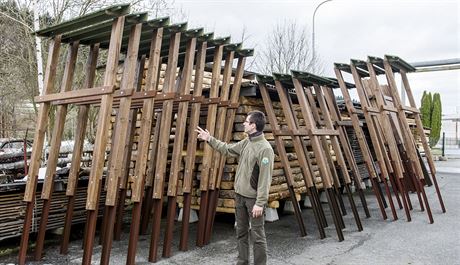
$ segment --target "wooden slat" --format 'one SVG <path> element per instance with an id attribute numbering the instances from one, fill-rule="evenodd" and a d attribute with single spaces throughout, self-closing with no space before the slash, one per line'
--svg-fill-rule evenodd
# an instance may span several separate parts
<path id="1" fill-rule="evenodd" d="M 48 119 L 48 115 L 50 107 L 50 103 L 42 103 L 39 108 L 36 129 L 34 139 L 34 146 L 31 157 L 26 188 L 24 195 L 24 200 L 28 202 L 32 202 L 35 192 L 42 151 L 43 149 L 44 140 Z M 48 55 L 47 66 L 45 72 L 44 86 L 43 95 L 48 95 L 53 90 L 56 73 L 57 61 L 59 57 L 59 52 L 61 36 L 56 36 L 51 42 Z"/>
<path id="2" fill-rule="evenodd" d="M 44 182 L 42 190 L 42 199 L 50 199 L 51 190 L 54 185 L 54 177 L 58 160 L 60 147 L 61 146 L 62 136 L 64 130 L 65 120 L 67 113 L 67 105 L 58 106 L 55 116 L 54 126 L 52 136 L 50 148 Z M 79 44 L 78 42 L 72 42 L 69 46 L 63 78 L 60 92 L 65 92 L 70 91 L 74 75 L 74 72 Z"/>
<path id="3" fill-rule="evenodd" d="M 74 148 L 72 154 L 72 158 L 71 167 L 69 172 L 66 195 L 69 196 L 75 196 L 75 190 L 78 177 L 78 173 L 80 169 L 80 165 L 82 154 L 86 130 L 88 118 L 89 106 L 80 106 L 78 113 Z M 95 78 L 97 62 L 97 58 L 99 53 L 99 45 L 92 45 L 90 48 L 90 52 L 88 58 L 85 71 L 85 80 L 84 89 L 88 89 L 93 86 Z"/>
<path id="4" fill-rule="evenodd" d="M 54 186 L 54 180 L 60 149 L 67 111 L 67 105 L 58 106 L 55 116 L 53 135 L 51 142 L 50 151 L 47 164 L 44 183 L 42 189 L 42 196 L 43 202 L 42 217 L 40 222 L 35 251 L 35 259 L 37 260 L 41 259 L 44 244 L 46 228 L 49 216 L 51 197 L 52 189 Z M 71 87 L 73 78 L 79 44 L 78 41 L 70 44 L 70 49 L 68 50 L 61 88 L 61 92 L 69 91 Z"/>
<path id="5" fill-rule="evenodd" d="M 146 173 L 151 133 L 152 124 L 154 116 L 154 110 L 153 108 L 155 101 L 154 97 L 143 101 L 140 134 L 139 132 L 140 137 L 138 145 L 136 165 L 134 170 L 133 181 L 131 185 L 132 195 L 132 200 L 135 202 L 140 202 L 142 198 L 142 192 L 144 183 L 146 180 Z M 145 93 L 149 93 L 153 92 L 156 93 L 158 84 L 158 78 L 159 58 L 160 60 L 159 54 L 163 37 L 163 28 L 159 28 L 153 32 L 150 47 L 150 52 L 148 68 L 147 72 Z M 154 137 L 157 139 L 159 133 L 154 133 Z M 151 181 L 147 181 L 149 185 L 151 187 Z M 154 160 L 155 155 L 150 158 Z"/>
<path id="6" fill-rule="evenodd" d="M 167 100 L 163 102 L 163 113 L 161 119 L 161 127 L 156 165 L 156 171 L 154 179 L 153 194 L 153 199 L 161 199 L 163 196 L 163 191 L 166 169 L 166 161 L 165 157 L 167 157 L 169 144 L 169 140 L 171 125 L 173 106 L 172 100 Z M 175 79 L 177 64 L 177 60 L 180 38 L 180 33 L 176 33 L 171 38 L 167 67 L 165 77 L 165 82 L 162 90 L 166 93 L 174 92 L 175 88 Z"/>
<path id="7" fill-rule="evenodd" d="M 153 192 L 152 196 L 154 200 L 153 205 L 155 214 L 153 218 L 152 233 L 149 254 L 149 261 L 154 262 L 157 260 L 158 243 L 160 234 L 163 196 L 165 179 L 166 175 L 167 159 L 172 118 L 173 118 L 173 100 L 165 100 L 163 104 L 161 119 L 161 126 L 158 144 L 158 148 L 156 164 L 156 170 L 154 180 Z M 179 46 L 181 35 L 181 33 L 174 33 L 171 37 L 168 60 L 165 77 L 165 82 L 162 90 L 166 93 L 170 93 L 176 91 L 176 73 L 178 58 Z"/>
<path id="8" fill-rule="evenodd" d="M 109 124 L 112 108 L 113 94 L 102 95 L 101 101 L 101 105 L 98 118 L 98 126 L 96 134 L 93 155 L 92 166 L 89 178 L 87 206 L 87 210 L 95 210 L 98 200 L 97 196 L 99 189 L 100 181 L 102 178 L 102 172 L 105 160 L 105 148 L 107 143 Z M 113 23 L 110 45 L 104 78 L 104 86 L 112 86 L 115 84 L 121 40 L 123 28 L 124 17 L 121 17 L 116 20 Z"/>
<path id="9" fill-rule="evenodd" d="M 116 143 L 112 146 L 111 153 L 111 159 L 107 182 L 107 186 L 106 205 L 112 206 L 116 206 L 116 198 L 118 190 L 119 180 L 121 177 L 121 169 L 123 162 L 124 147 L 126 143 L 129 125 L 129 112 L 131 105 L 131 97 L 124 97 L 120 99 L 120 106 L 118 110 L 116 125 L 117 127 L 113 142 Z M 135 87 L 136 71 L 136 67 L 138 55 L 138 50 L 140 38 L 140 33 L 142 28 L 142 24 L 138 24 L 131 27 L 127 57 L 124 63 L 124 68 L 122 82 L 120 86 L 121 91 Z"/>
<path id="10" fill-rule="evenodd" d="M 51 94 L 40 96 L 35 97 L 35 102 L 37 103 L 50 102 L 54 104 L 67 104 L 62 100 L 79 98 L 81 100 L 85 98 L 92 98 L 89 96 L 94 96 L 108 94 L 113 93 L 114 89 L 114 86 L 104 86 L 100 87 L 90 88 L 68 91 L 62 91 L 58 93 Z"/>

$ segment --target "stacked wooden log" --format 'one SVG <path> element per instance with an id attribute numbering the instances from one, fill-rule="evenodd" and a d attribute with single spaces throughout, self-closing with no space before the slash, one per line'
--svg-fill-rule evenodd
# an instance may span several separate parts
<path id="1" fill-rule="evenodd" d="M 4 186 L 0 192 L 0 222 L 2 225 L 2 229 L 0 229 L 0 241 L 4 239 L 19 236 L 21 235 L 23 226 L 25 211 L 25 203 L 23 202 L 24 190 L 24 183 L 19 183 L 17 184 L 10 184 L 8 187 Z M 53 192 L 54 199 L 51 204 L 49 215 L 49 221 L 47 224 L 47 230 L 59 228 L 63 227 L 66 208 L 62 206 L 67 203 L 67 197 L 64 190 L 57 190 Z M 85 204 L 87 193 L 87 189 L 85 181 L 80 182 L 81 187 L 77 188 L 74 213 L 72 221 L 73 224 L 84 223 L 86 218 L 86 213 Z M 41 217 L 43 202 L 40 198 L 41 194 L 37 191 L 36 198 L 36 207 L 33 214 L 33 220 L 30 232 L 37 232 Z M 102 216 L 103 200 L 100 201 L 99 216 Z M 105 198 L 105 192 L 101 192 L 101 198 Z M 62 184 L 62 182 L 56 182 L 56 185 Z"/>

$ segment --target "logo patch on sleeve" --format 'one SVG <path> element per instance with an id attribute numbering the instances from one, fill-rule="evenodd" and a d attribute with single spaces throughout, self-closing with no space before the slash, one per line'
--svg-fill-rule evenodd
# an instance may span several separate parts
<path id="1" fill-rule="evenodd" d="M 262 164 L 267 165 L 269 163 L 269 159 L 267 157 L 263 157 L 262 162 Z"/>

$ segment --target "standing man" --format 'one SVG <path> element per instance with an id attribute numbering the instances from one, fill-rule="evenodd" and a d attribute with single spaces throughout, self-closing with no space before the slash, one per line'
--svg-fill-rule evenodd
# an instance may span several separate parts
<path id="1" fill-rule="evenodd" d="M 249 264 L 249 240 L 248 236 L 250 231 L 253 242 L 254 260 L 254 264 L 266 264 L 267 258 L 267 246 L 264 228 L 264 209 L 267 204 L 273 169 L 274 152 L 270 144 L 265 138 L 263 132 L 266 121 L 264 113 L 260 111 L 251 111 L 248 114 L 244 123 L 244 131 L 248 134 L 248 138 L 233 144 L 228 144 L 220 141 L 211 136 L 208 131 L 198 127 L 196 131 L 199 139 L 206 141 L 213 148 L 227 156 L 239 156 L 239 160 L 234 183 L 236 211 L 236 229 L 238 244 L 238 260 L 237 264 Z"/>

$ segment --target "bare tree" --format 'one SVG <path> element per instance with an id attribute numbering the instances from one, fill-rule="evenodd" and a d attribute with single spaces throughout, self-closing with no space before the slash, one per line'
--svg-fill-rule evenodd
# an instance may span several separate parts
<path id="1" fill-rule="evenodd" d="M 26 0 L 0 0 L 0 98 L 1 104 L 0 127 L 0 136 L 15 137 L 20 137 L 22 132 L 27 128 L 33 131 L 38 108 L 34 101 L 34 97 L 38 95 L 37 70 L 34 35 L 30 34 L 33 30 L 33 17 L 32 6 L 35 1 L 40 14 L 40 24 L 42 28 L 118 3 L 116 0 L 52 0 L 48 1 Z M 148 11 L 151 17 L 167 16 L 175 14 L 182 18 L 186 16 L 182 11 L 175 8 L 174 1 L 162 0 L 131 0 L 132 12 Z M 80 48 L 73 83 L 73 87 L 77 88 L 82 86 L 84 79 L 85 54 L 89 54 L 86 47 Z M 54 90 L 59 90 L 67 51 L 65 44 L 61 50 L 58 71 Z M 17 121 L 18 110 L 23 110 L 25 106 L 31 106 L 31 115 L 25 120 Z M 42 46 L 43 53 L 42 57 L 46 61 L 49 40 L 43 38 Z M 65 137 L 72 137 L 73 128 L 68 128 L 76 122 L 66 122 L 66 132 Z M 50 110 L 50 123 L 47 130 L 49 136 L 52 131 L 54 110 Z M 68 117 L 75 118 L 75 109 L 70 107 Z M 100 54 L 102 64 L 106 55 L 102 50 Z M 98 115 L 91 115 L 92 118 Z"/>
<path id="2" fill-rule="evenodd" d="M 291 69 L 305 71 L 320 73 L 323 71 L 322 63 L 317 55 L 313 62 L 311 51 L 311 44 L 308 33 L 305 27 L 300 26 L 295 22 L 283 21 L 283 22 L 275 24 L 264 45 L 256 50 L 256 62 L 254 66 L 254 70 L 263 74 L 280 73 L 289 73 Z"/>

